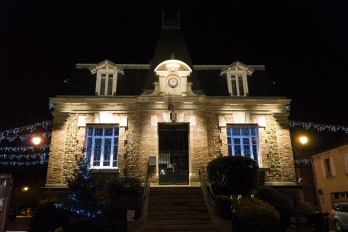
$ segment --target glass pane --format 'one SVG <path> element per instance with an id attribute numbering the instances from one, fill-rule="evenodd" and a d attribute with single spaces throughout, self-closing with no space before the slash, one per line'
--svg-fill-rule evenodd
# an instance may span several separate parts
<path id="1" fill-rule="evenodd" d="M 113 128 L 105 128 L 105 136 L 112 136 L 113 134 Z"/>
<path id="2" fill-rule="evenodd" d="M 232 156 L 233 155 L 232 152 L 232 145 L 229 145 L 228 148 L 228 156 Z"/>
<path id="3" fill-rule="evenodd" d="M 250 142 L 249 138 L 243 138 L 243 144 L 248 145 L 249 145 L 249 140 Z"/>
<path id="4" fill-rule="evenodd" d="M 118 146 L 114 146 L 113 153 L 113 167 L 117 167 L 118 153 Z"/>
<path id="5" fill-rule="evenodd" d="M 249 128 L 241 128 L 242 132 L 242 136 L 249 136 L 250 134 Z"/>
<path id="6" fill-rule="evenodd" d="M 95 140 L 94 149 L 94 153 L 93 166 L 100 166 L 101 150 L 102 143 L 102 139 L 98 138 L 96 139 Z"/>
<path id="7" fill-rule="evenodd" d="M 90 136 L 87 140 L 87 152 L 86 150 L 87 154 L 86 152 L 87 157 L 91 157 L 92 151 L 92 139 Z"/>
<path id="8" fill-rule="evenodd" d="M 234 156 L 241 156 L 241 146 L 240 145 L 236 145 L 235 143 L 234 148 Z"/>
<path id="9" fill-rule="evenodd" d="M 103 136 L 103 132 L 104 128 L 95 128 L 95 136 Z"/>
<path id="10" fill-rule="evenodd" d="M 243 81 L 242 76 L 238 76 L 239 91 L 240 95 L 239 93 L 239 96 L 244 96 L 244 92 Z"/>
<path id="11" fill-rule="evenodd" d="M 230 144 L 231 144 L 231 137 L 228 137 L 227 139 L 227 143 Z"/>
<path id="12" fill-rule="evenodd" d="M 257 144 L 256 137 L 252 137 L 252 144 Z"/>
<path id="13" fill-rule="evenodd" d="M 253 154 L 252 152 L 253 158 L 256 162 L 257 161 L 258 161 L 257 146 L 256 145 L 252 145 L 252 150 Z"/>
<path id="14" fill-rule="evenodd" d="M 105 91 L 106 79 L 106 74 L 102 74 L 101 76 L 100 89 L 100 95 L 105 95 Z"/>
<path id="15" fill-rule="evenodd" d="M 245 144 L 243 146 L 244 152 L 244 156 L 250 158 L 251 158 L 251 155 L 250 146 Z"/>
<path id="16" fill-rule="evenodd" d="M 251 134 L 252 136 L 256 136 L 256 128 L 250 128 Z"/>
<path id="17" fill-rule="evenodd" d="M 237 90 L 235 77 L 234 80 L 233 78 L 231 82 L 232 86 L 232 95 L 237 96 Z"/>
<path id="18" fill-rule="evenodd" d="M 240 134 L 240 128 L 232 128 L 232 135 L 235 136 L 239 136 Z"/>
<path id="19" fill-rule="evenodd" d="M 108 81 L 107 95 L 112 95 L 112 91 L 113 81 L 113 75 L 111 74 L 110 76 L 109 74 Z"/>
<path id="20" fill-rule="evenodd" d="M 90 127 L 89 127 L 88 130 L 87 134 L 88 136 L 92 136 L 93 134 L 94 129 L 93 131 L 94 128 Z"/>
<path id="21" fill-rule="evenodd" d="M 118 137 L 119 133 L 119 128 L 117 127 L 113 129 L 115 130 L 114 131 L 115 135 L 117 135 Z"/>
<path id="22" fill-rule="evenodd" d="M 103 166 L 110 166 L 111 149 L 111 139 L 109 138 L 105 138 L 104 145 L 104 155 Z"/>

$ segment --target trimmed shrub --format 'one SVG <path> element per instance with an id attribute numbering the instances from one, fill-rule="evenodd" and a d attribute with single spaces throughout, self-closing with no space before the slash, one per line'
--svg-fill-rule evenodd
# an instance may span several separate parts
<path id="1" fill-rule="evenodd" d="M 113 200 L 118 197 L 125 196 L 130 197 L 130 196 L 134 197 L 138 197 L 143 190 L 143 187 L 141 186 L 141 182 L 139 178 L 131 177 L 121 177 L 117 176 L 119 177 L 113 177 L 106 181 L 105 190 L 105 196 L 112 201 Z"/>
<path id="2" fill-rule="evenodd" d="M 258 166 L 257 162 L 250 158 L 239 156 L 226 156 L 224 157 L 219 157 L 215 159 L 208 163 L 207 167 L 208 179 L 211 184 L 213 191 L 215 195 L 235 195 L 250 196 L 254 190 L 258 180 Z"/>
<path id="3" fill-rule="evenodd" d="M 215 208 L 217 213 L 219 217 L 225 220 L 227 220 L 231 219 L 231 201 L 230 197 L 222 195 L 217 195 L 215 201 Z"/>
<path id="4" fill-rule="evenodd" d="M 256 198 L 242 198 L 238 199 L 232 199 L 233 211 L 232 215 L 233 225 L 233 230 L 240 232 L 274 232 L 278 231 L 279 220 L 280 216 L 277 210 L 272 206 Z"/>
<path id="5" fill-rule="evenodd" d="M 259 187 L 255 193 L 255 197 L 266 202 L 272 206 L 279 212 L 280 216 L 280 222 L 279 227 L 280 231 L 286 231 L 286 228 L 290 226 L 290 218 L 294 213 L 293 209 L 290 204 L 288 199 L 285 195 L 278 191 L 272 188 L 268 187 Z"/>
<path id="6" fill-rule="evenodd" d="M 308 213 L 310 213 L 318 210 L 318 209 L 313 203 L 306 201 L 301 201 L 303 202 L 299 202 L 298 209 L 297 207 L 296 212 L 297 216 L 303 217 Z"/>

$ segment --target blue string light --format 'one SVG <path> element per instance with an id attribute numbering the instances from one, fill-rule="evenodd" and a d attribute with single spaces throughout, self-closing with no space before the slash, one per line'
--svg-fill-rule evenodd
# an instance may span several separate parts
<path id="1" fill-rule="evenodd" d="M 288 122 L 290 127 L 301 126 L 307 130 L 313 127 L 319 131 L 330 130 L 328 131 L 334 132 L 343 131 L 346 133 L 348 133 L 348 126 L 327 125 L 323 124 L 319 124 L 307 122 L 303 122 L 290 120 Z"/>

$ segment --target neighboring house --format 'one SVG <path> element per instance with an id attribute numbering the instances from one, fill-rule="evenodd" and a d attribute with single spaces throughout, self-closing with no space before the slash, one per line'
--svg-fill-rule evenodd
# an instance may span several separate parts
<path id="1" fill-rule="evenodd" d="M 335 203 L 344 202 L 348 202 L 348 145 L 345 145 L 332 150 L 327 151 L 313 156 L 312 159 L 314 173 L 316 182 L 316 186 L 320 208 L 324 212 L 330 212 L 332 208 Z"/>
<path id="2" fill-rule="evenodd" d="M 64 94 L 50 98 L 51 105 L 54 118 L 49 161 L 45 188 L 50 190 L 66 188 L 67 184 L 66 178 L 70 177 L 76 167 L 76 160 L 84 155 L 91 158 L 91 171 L 105 180 L 105 175 L 111 176 L 117 174 L 135 176 L 145 182 L 150 158 L 149 180 L 151 186 L 164 185 L 199 185 L 199 169 L 205 167 L 207 163 L 216 157 L 238 155 L 253 158 L 265 171 L 265 185 L 274 186 L 288 194 L 297 193 L 298 186 L 296 182 L 288 122 L 288 107 L 291 100 L 278 95 L 274 84 L 267 74 L 263 65 L 247 65 L 237 60 L 225 65 L 194 65 L 192 61 L 181 32 L 179 14 L 176 20 L 163 20 L 161 33 L 151 64 L 116 64 L 108 59 L 95 64 L 76 64 L 76 70 L 68 81 Z"/>

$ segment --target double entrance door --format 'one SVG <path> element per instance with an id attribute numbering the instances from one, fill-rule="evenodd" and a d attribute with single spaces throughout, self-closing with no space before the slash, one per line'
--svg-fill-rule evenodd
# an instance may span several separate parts
<path id="1" fill-rule="evenodd" d="M 188 143 L 189 127 L 189 123 L 182 123 L 178 124 L 172 123 L 162 123 L 158 124 L 159 144 L 159 157 L 158 161 L 159 173 L 159 185 L 189 185 L 189 148 Z"/>

